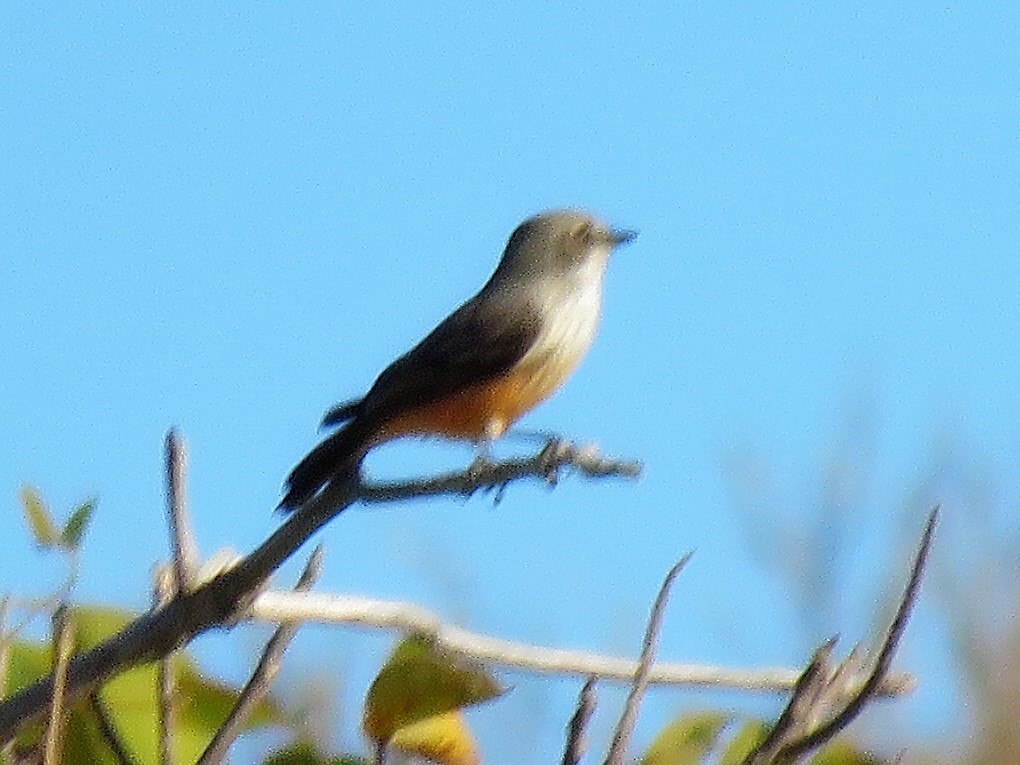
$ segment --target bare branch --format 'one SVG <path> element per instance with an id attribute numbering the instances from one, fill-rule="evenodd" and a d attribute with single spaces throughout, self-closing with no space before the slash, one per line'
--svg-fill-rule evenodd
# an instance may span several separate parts
<path id="1" fill-rule="evenodd" d="M 594 710 L 596 701 L 594 689 L 596 680 L 591 676 L 584 684 L 579 695 L 577 709 L 569 722 L 567 740 L 561 765 L 578 765 L 586 749 L 585 734 L 588 722 Z"/>
<path id="2" fill-rule="evenodd" d="M 631 689 L 622 714 L 617 726 L 605 761 L 606 765 L 622 765 L 633 729 L 636 723 L 641 700 L 648 686 L 650 674 L 666 605 L 671 587 L 676 577 L 691 558 L 692 553 L 686 553 L 668 572 L 658 593 L 647 626 L 637 672 L 634 677 Z"/>
<path id="3" fill-rule="evenodd" d="M 171 429 L 166 438 L 167 509 L 169 523 L 172 558 L 176 590 L 181 593 L 191 589 L 200 558 L 197 544 L 189 521 L 186 494 L 186 478 L 187 458 L 186 445 L 175 429 Z"/>
<path id="4" fill-rule="evenodd" d="M 174 762 L 172 733 L 173 727 L 173 696 L 174 695 L 172 665 L 176 651 L 171 651 L 161 657 L 157 673 L 158 692 L 157 703 L 157 722 L 159 743 L 158 762 L 162 765 L 170 765 Z M 163 566 L 157 570 L 154 588 L 154 602 L 157 609 L 166 606 L 183 584 L 182 580 L 175 581 L 167 567 Z"/>
<path id="5" fill-rule="evenodd" d="M 827 675 L 827 668 L 836 640 L 830 639 L 816 650 L 810 662 L 799 678 L 789 702 L 770 732 L 757 748 L 745 761 L 744 765 L 767 765 L 776 761 L 778 752 L 782 749 L 784 742 L 797 736 L 807 721 L 814 716 L 819 697 L 823 693 Z"/>
<path id="6" fill-rule="evenodd" d="M 745 765 L 768 765 L 772 763 L 791 761 L 828 741 L 857 717 L 868 702 L 874 699 L 888 674 L 896 648 L 902 636 L 918 594 L 938 517 L 937 506 L 929 514 L 913 564 L 906 588 L 872 665 L 868 667 L 861 651 L 854 650 L 847 659 L 834 669 L 830 667 L 831 654 L 835 641 L 830 641 L 817 650 L 811 662 L 802 675 L 786 708 L 767 738 L 745 759 Z"/>
<path id="7" fill-rule="evenodd" d="M 936 506 L 929 514 L 905 591 L 879 650 L 877 658 L 871 671 L 857 693 L 853 696 L 843 709 L 826 724 L 797 741 L 792 742 L 781 751 L 783 756 L 794 757 L 801 753 L 817 747 L 832 737 L 859 715 L 866 703 L 876 696 L 876 690 L 889 670 L 898 644 L 905 630 L 914 604 L 917 598 L 938 517 L 939 510 Z"/>
<path id="8" fill-rule="evenodd" d="M 279 626 L 267 643 L 254 672 L 239 697 L 230 714 L 199 759 L 196 765 L 213 765 L 222 761 L 232 744 L 243 731 L 243 726 L 258 702 L 265 697 L 273 680 L 278 672 L 283 654 L 298 630 L 300 624 L 292 623 Z M 317 546 L 313 552 L 295 587 L 296 592 L 310 589 L 318 579 L 321 573 L 323 555 L 321 546 Z"/>
<path id="9" fill-rule="evenodd" d="M 632 659 L 605 656 L 591 652 L 533 645 L 485 635 L 444 623 L 437 614 L 412 603 L 345 595 L 265 591 L 256 598 L 251 607 L 250 616 L 260 621 L 335 624 L 396 630 L 424 635 L 446 648 L 478 661 L 532 673 L 587 677 L 592 676 L 605 681 L 632 682 L 640 666 Z M 732 688 L 753 691 L 774 692 L 787 691 L 795 687 L 800 671 L 788 669 L 734 669 L 695 664 L 657 663 L 650 668 L 648 682 L 653 684 Z M 895 696 L 909 692 L 915 685 L 914 679 L 905 673 L 888 676 L 881 688 L 882 695 Z"/>
<path id="10" fill-rule="evenodd" d="M 144 662 L 157 659 L 211 628 L 229 623 L 237 615 L 245 612 L 262 583 L 317 530 L 356 501 L 376 502 L 413 496 L 411 484 L 393 484 L 375 487 L 358 481 L 348 483 L 334 482 L 294 513 L 260 546 L 231 569 L 189 591 L 183 591 L 163 608 L 139 617 L 119 633 L 69 663 L 66 688 L 70 698 L 78 698 L 109 677 Z M 559 441 L 546 447 L 538 457 L 499 463 L 433 481 L 422 482 L 426 495 L 470 493 L 480 488 L 493 488 L 528 476 L 554 480 L 560 470 L 573 466 L 591 476 L 634 475 L 638 469 L 636 464 L 606 460 L 591 449 L 579 449 Z M 22 724 L 41 715 L 53 698 L 54 676 L 50 675 L 0 703 L 0 740 L 6 739 Z"/>
<path id="11" fill-rule="evenodd" d="M 465 471 L 450 473 L 427 479 L 361 485 L 358 498 L 367 503 L 389 502 L 440 495 L 457 495 L 468 496 L 479 491 L 500 490 L 513 481 L 528 478 L 538 478 L 554 486 L 564 470 L 570 470 L 590 478 L 616 477 L 637 478 L 641 471 L 641 464 L 635 461 L 610 459 L 603 456 L 592 446 L 578 446 L 567 441 L 552 438 L 539 453 L 531 457 L 511 459 L 499 462 L 486 462 L 474 465 Z"/>

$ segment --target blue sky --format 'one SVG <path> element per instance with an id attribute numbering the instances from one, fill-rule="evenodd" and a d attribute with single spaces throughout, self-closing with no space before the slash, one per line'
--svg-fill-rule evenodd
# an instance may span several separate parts
<path id="1" fill-rule="evenodd" d="M 1020 464 L 1020 208 L 1020 11 L 1006 4 L 831 8 L 799 2 L 757 12 L 741 5 L 650 3 L 558 7 L 527 3 L 479 5 L 201 4 L 166 7 L 49 4 L 0 10 L 0 309 L 0 535 L 0 590 L 45 593 L 57 572 L 30 549 L 17 508 L 17 487 L 29 481 L 59 509 L 98 495 L 99 511 L 84 558 L 80 596 L 141 608 L 148 600 L 148 571 L 165 553 L 161 468 L 162 435 L 177 424 L 191 445 L 191 507 L 203 549 L 250 549 L 273 528 L 281 478 L 315 441 L 317 421 L 328 405 L 363 392 L 379 370 L 482 284 L 518 221 L 547 207 L 582 206 L 642 235 L 610 264 L 601 334 L 585 363 L 561 393 L 521 423 L 597 442 L 609 453 L 642 458 L 647 472 L 638 485 L 567 482 L 554 491 L 516 486 L 495 509 L 483 498 L 351 511 L 321 535 L 328 552 L 324 589 L 413 599 L 471 627 L 518 639 L 621 652 L 636 650 L 648 603 L 669 565 L 688 548 L 699 551 L 678 584 L 662 647 L 663 657 L 741 665 L 800 663 L 810 647 L 836 631 L 848 641 L 869 634 L 881 594 L 903 575 L 902 534 L 919 532 L 923 500 L 946 499 L 947 530 L 969 512 L 960 496 L 918 498 L 917 488 L 947 443 L 958 444 L 993 486 Z M 833 455 L 846 454 L 861 483 L 841 521 L 854 544 L 832 565 L 855 585 L 824 627 L 806 629 L 774 562 L 792 559 L 788 546 L 753 556 L 748 541 L 822 527 L 823 476 Z M 515 695 L 478 716 L 492 761 L 545 760 L 557 749 L 577 685 L 514 677 Z M 921 674 L 922 689 L 896 709 L 888 740 L 966 731 L 966 702 L 946 672 L 946 638 L 929 601 L 913 627 L 900 664 Z M 387 641 L 358 634 L 312 631 L 298 642 L 292 681 L 331 657 L 342 699 L 340 741 L 357 742 L 352 711 Z M 372 455 L 370 473 L 397 476 L 465 464 L 471 451 L 455 445 L 410 444 Z M 217 672 L 239 677 L 254 641 L 232 636 L 200 640 L 198 649 Z M 680 692 L 655 694 L 638 739 L 646 741 L 670 714 L 714 699 Z M 1016 508 L 1016 481 L 995 488 L 996 506 Z M 521 721 L 522 735 L 506 737 L 506 719 Z"/>

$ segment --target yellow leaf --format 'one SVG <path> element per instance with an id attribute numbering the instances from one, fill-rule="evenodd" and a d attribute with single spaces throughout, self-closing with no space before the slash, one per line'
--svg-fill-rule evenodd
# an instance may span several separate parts
<path id="1" fill-rule="evenodd" d="M 32 486 L 24 485 L 21 489 L 21 500 L 30 529 L 37 545 L 43 548 L 50 548 L 57 547 L 60 543 L 60 537 L 52 520 L 51 514 L 38 492 Z"/>
<path id="2" fill-rule="evenodd" d="M 489 700 L 501 694 L 503 690 L 482 665 L 442 649 L 429 639 L 417 635 L 403 640 L 395 649 L 373 682 L 366 698 L 363 716 L 363 727 L 368 737 L 377 742 L 388 742 L 397 730 L 421 720 Z"/>
<path id="3" fill-rule="evenodd" d="M 425 758 L 441 765 L 478 765 L 480 761 L 476 744 L 460 712 L 453 711 L 425 719 L 398 729 L 390 740 L 390 746 L 410 755 Z"/>

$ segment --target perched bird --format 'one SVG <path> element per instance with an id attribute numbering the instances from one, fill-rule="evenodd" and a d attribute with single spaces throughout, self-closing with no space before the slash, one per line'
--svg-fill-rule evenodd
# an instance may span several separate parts
<path id="1" fill-rule="evenodd" d="M 618 246 L 632 240 L 637 233 L 613 229 L 586 212 L 567 210 L 543 213 L 525 221 L 512 233 L 498 266 L 481 290 L 440 323 L 426 338 L 384 370 L 363 398 L 341 404 L 327 412 L 322 426 L 340 428 L 314 448 L 289 474 L 280 507 L 288 511 L 300 507 L 333 480 L 346 480 L 356 473 L 368 451 L 378 444 L 406 435 L 437 436 L 469 440 L 484 446 L 501 436 L 517 419 L 557 390 L 575 369 L 595 337 L 600 313 L 603 279 L 610 254 Z"/>

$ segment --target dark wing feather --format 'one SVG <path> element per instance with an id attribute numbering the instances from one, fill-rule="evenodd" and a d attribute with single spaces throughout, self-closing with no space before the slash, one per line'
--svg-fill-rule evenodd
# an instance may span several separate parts
<path id="1" fill-rule="evenodd" d="M 525 302 L 511 296 L 488 296 L 483 301 L 476 296 L 452 314 L 421 342 L 383 371 L 363 399 L 345 402 L 327 412 L 323 424 L 327 426 L 347 423 L 312 450 L 293 470 L 286 480 L 286 493 L 279 507 L 288 511 L 301 506 L 329 482 L 355 472 L 378 427 L 394 416 L 506 373 L 515 366 L 534 343 L 540 329 L 539 315 Z"/>
<path id="2" fill-rule="evenodd" d="M 483 299 L 477 296 L 460 307 L 416 346 L 383 371 L 361 403 L 357 416 L 381 423 L 403 412 L 435 401 L 452 393 L 504 374 L 514 367 L 535 342 L 540 329 L 540 317 L 525 301 L 490 294 Z"/>

